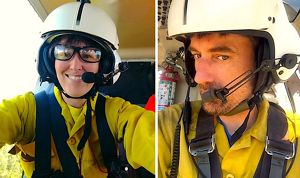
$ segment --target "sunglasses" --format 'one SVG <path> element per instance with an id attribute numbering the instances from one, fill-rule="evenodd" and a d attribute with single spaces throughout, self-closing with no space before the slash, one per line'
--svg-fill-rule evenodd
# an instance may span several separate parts
<path id="1" fill-rule="evenodd" d="M 85 47 L 81 48 L 81 47 L 70 46 L 59 44 L 58 44 L 54 46 L 54 50 L 53 51 L 55 59 L 63 61 L 66 61 L 71 59 L 75 53 L 75 52 L 79 53 L 80 56 L 83 61 L 90 63 L 95 63 L 100 62 L 102 54 L 101 50 L 97 48 L 93 47 Z"/>

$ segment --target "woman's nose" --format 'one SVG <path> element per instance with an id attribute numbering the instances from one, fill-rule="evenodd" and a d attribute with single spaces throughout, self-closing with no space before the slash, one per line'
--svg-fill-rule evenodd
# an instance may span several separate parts
<path id="1" fill-rule="evenodd" d="M 75 52 L 75 53 L 70 60 L 70 68 L 75 70 L 79 70 L 83 69 L 83 62 L 78 52 Z"/>

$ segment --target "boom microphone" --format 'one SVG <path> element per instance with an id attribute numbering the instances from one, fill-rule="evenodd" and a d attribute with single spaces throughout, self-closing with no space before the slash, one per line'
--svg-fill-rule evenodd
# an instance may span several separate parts
<path id="1" fill-rule="evenodd" d="M 128 63 L 126 62 L 122 62 L 118 64 L 118 68 L 116 70 L 111 72 L 105 76 L 103 74 L 99 73 L 87 72 L 83 73 L 82 78 L 83 81 L 87 83 L 95 83 L 104 84 L 104 85 L 108 83 L 110 79 L 111 79 L 117 74 L 121 72 L 123 72 L 127 70 L 128 68 Z"/>
<path id="2" fill-rule="evenodd" d="M 97 83 L 95 82 L 99 83 L 103 83 L 104 78 L 102 74 L 98 73 L 89 72 L 85 72 L 84 74 L 83 72 L 82 79 L 83 81 L 87 83 Z"/>
<path id="3" fill-rule="evenodd" d="M 228 89 L 224 87 L 225 88 L 214 90 L 216 89 L 208 90 L 209 91 L 202 93 L 204 94 L 201 94 L 202 101 L 207 102 L 211 101 L 215 99 L 220 99 L 223 103 L 226 102 L 226 96 L 229 92 L 229 90 Z"/>

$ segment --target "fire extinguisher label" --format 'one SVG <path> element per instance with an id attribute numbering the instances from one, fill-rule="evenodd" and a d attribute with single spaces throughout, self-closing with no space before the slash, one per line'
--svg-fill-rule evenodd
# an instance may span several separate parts
<path id="1" fill-rule="evenodd" d="M 161 110 L 170 105 L 174 104 L 174 102 L 176 82 L 160 80 L 159 84 L 158 99 L 158 110 Z"/>

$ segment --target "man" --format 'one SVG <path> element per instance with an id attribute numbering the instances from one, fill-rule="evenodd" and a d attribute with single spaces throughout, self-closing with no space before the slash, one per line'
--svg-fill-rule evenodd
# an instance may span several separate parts
<path id="1" fill-rule="evenodd" d="M 273 84 L 287 80 L 297 68 L 299 62 L 300 46 L 300 40 L 296 31 L 288 21 L 282 0 L 268 0 L 264 1 L 254 0 L 237 1 L 207 0 L 173 0 L 170 7 L 168 19 L 168 34 L 183 42 L 185 47 L 185 64 L 191 80 L 187 82 L 191 86 L 198 84 L 201 100 L 192 102 L 186 101 L 184 105 L 174 105 L 158 113 L 158 177 L 248 177 L 285 177 L 294 178 L 300 175 L 300 155 L 296 152 L 298 145 L 296 131 L 294 126 L 295 116 L 286 116 L 279 106 L 270 103 L 262 96 Z"/>

